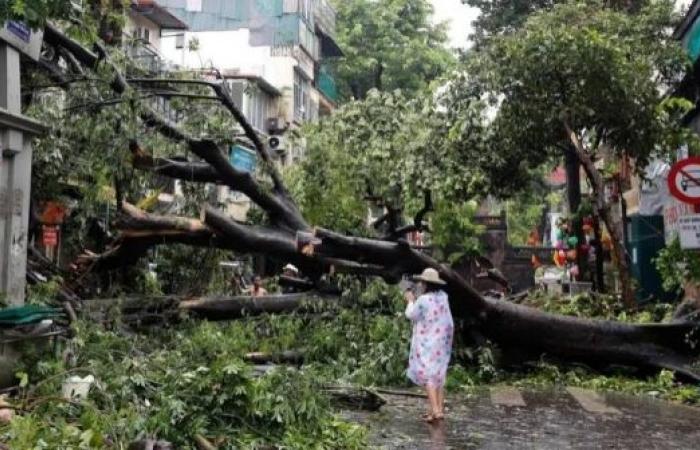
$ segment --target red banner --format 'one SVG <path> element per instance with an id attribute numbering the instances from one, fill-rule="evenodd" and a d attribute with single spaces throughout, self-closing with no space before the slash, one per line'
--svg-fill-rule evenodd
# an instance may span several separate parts
<path id="1" fill-rule="evenodd" d="M 42 241 L 44 247 L 56 247 L 58 244 L 58 227 L 54 226 L 43 226 Z"/>

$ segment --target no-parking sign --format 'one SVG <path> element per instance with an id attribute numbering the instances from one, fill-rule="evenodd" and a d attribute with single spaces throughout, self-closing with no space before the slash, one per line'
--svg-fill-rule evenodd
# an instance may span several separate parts
<path id="1" fill-rule="evenodd" d="M 684 202 L 689 204 L 700 205 L 700 157 L 689 157 L 678 162 L 672 166 L 668 176 L 668 184 L 670 193 L 675 197 Z"/>

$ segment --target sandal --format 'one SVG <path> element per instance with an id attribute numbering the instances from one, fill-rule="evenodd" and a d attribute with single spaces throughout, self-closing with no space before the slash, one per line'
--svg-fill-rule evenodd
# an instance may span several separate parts
<path id="1" fill-rule="evenodd" d="M 428 423 L 432 423 L 435 419 L 435 416 L 431 413 L 425 413 L 421 415 L 421 420 Z"/>

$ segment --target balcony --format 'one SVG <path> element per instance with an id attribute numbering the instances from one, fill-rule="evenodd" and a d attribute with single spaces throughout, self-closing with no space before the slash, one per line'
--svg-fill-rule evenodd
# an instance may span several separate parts
<path id="1" fill-rule="evenodd" d="M 321 30 L 324 33 L 332 37 L 335 36 L 336 28 L 336 12 L 327 0 L 317 0 L 314 11 L 314 17 L 317 25 Z"/>
<path id="2" fill-rule="evenodd" d="M 336 83 L 332 74 L 326 67 L 322 65 L 319 69 L 316 79 L 316 87 L 326 98 L 334 103 L 337 103 L 338 97 L 337 87 Z"/>
<path id="3" fill-rule="evenodd" d="M 150 42 L 141 38 L 134 37 L 126 33 L 124 34 L 125 42 L 125 50 L 127 54 L 135 64 L 151 74 L 158 74 L 167 70 L 169 65 L 164 58 Z"/>

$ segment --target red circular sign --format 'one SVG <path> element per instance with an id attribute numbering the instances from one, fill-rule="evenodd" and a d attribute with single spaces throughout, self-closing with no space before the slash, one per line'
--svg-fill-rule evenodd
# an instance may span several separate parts
<path id="1" fill-rule="evenodd" d="M 672 195 L 685 203 L 696 204 L 700 204 L 700 157 L 691 157 L 680 161 L 673 165 L 668 176 L 668 184 L 669 190 Z"/>

